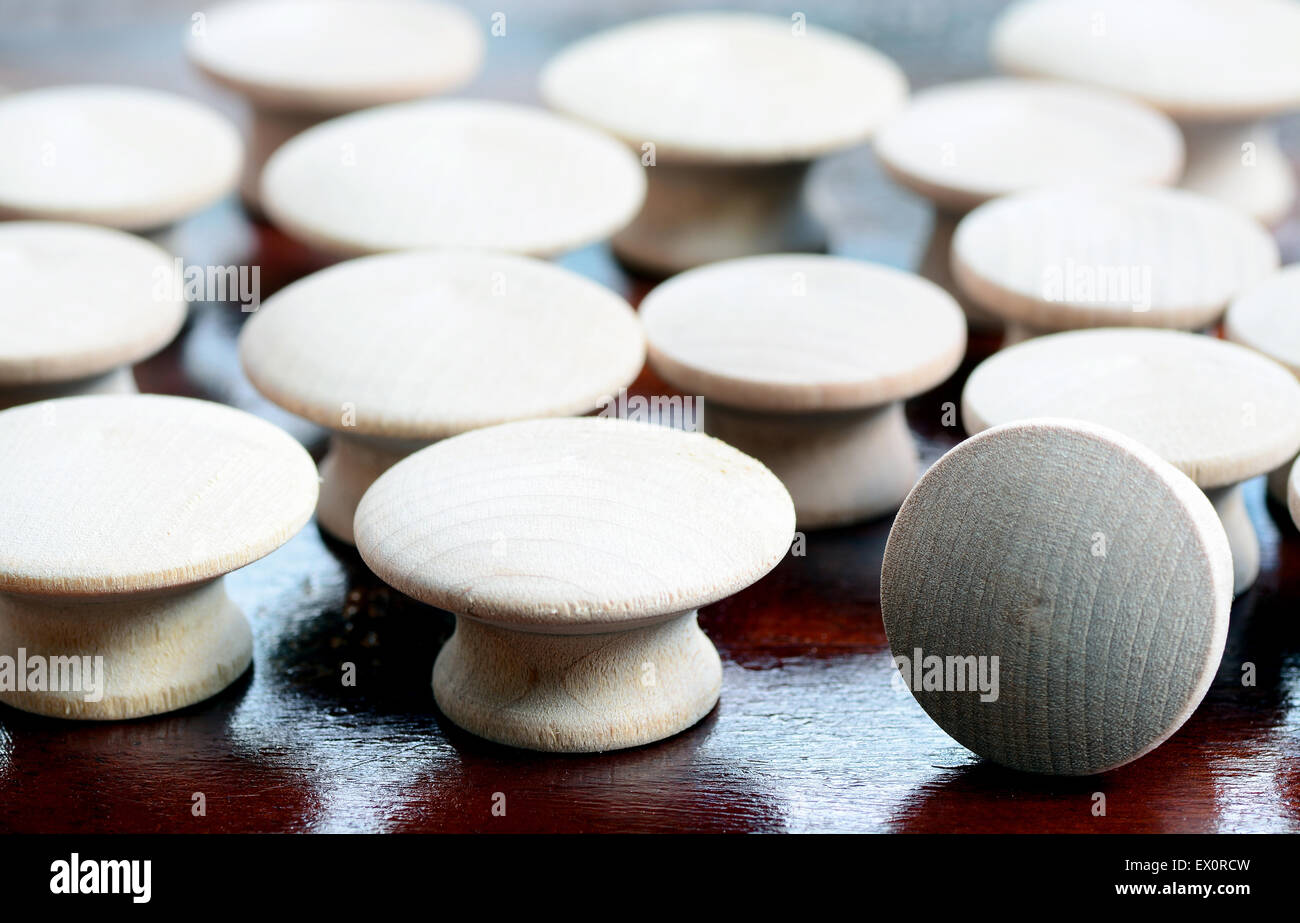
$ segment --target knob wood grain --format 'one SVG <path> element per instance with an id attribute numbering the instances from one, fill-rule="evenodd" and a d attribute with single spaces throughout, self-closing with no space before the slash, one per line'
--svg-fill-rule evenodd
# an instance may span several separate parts
<path id="1" fill-rule="evenodd" d="M 512 746 L 562 752 L 590 752 L 640 745 L 680 732 L 710 711 L 720 695 L 721 669 L 716 650 L 695 624 L 697 609 L 741 590 L 767 573 L 783 556 L 793 536 L 793 506 L 776 477 L 755 460 L 705 435 L 617 419 L 581 418 L 505 424 L 457 436 L 412 455 L 381 476 L 364 496 L 356 514 L 356 542 L 363 559 L 379 576 L 402 592 L 457 615 L 456 633 L 438 655 L 433 676 L 434 695 L 446 716 L 475 734 Z"/>
<path id="2" fill-rule="evenodd" d="M 767 252 L 824 248 L 824 232 L 808 216 L 801 200 L 806 167 L 821 156 L 865 142 L 906 97 L 907 79 L 887 57 L 858 41 L 802 20 L 743 12 L 691 12 L 635 21 L 588 37 L 567 48 L 548 63 L 539 81 L 542 98 L 553 108 L 604 129 L 641 153 L 649 184 L 645 209 L 634 223 L 613 237 L 616 253 L 632 265 L 663 276 L 709 262 Z"/>
<path id="3" fill-rule="evenodd" d="M 1227 539 L 1210 503 L 1189 479 L 1136 440 L 1082 421 L 1038 419 L 995 427 L 956 446 L 929 470 L 903 504 L 890 532 L 882 567 L 881 602 L 885 631 L 905 683 L 929 715 L 956 740 L 989 760 L 1021 770 L 1062 775 L 1098 774 L 1139 758 L 1171 736 L 1194 711 L 1210 685 L 1224 648 L 1232 596 L 1232 567 Z M 975 663 L 989 682 L 973 685 Z"/>
<path id="4" fill-rule="evenodd" d="M 1278 467 L 1300 450 L 1300 385 L 1284 367 L 1246 348 L 1201 335 L 1171 331 L 1132 329 L 1099 329 L 1046 336 L 1003 350 L 981 363 L 968 378 L 962 397 L 963 423 L 971 434 L 1016 419 L 1049 416 L 1083 419 L 1118 430 L 1148 446 L 1206 490 L 1222 518 L 1232 547 L 1236 593 L 1249 589 L 1259 570 L 1259 541 L 1243 505 L 1240 483 Z"/>
<path id="5" fill-rule="evenodd" d="M 1073 184 L 1029 190 L 988 202 L 972 211 L 959 222 L 952 246 L 952 273 L 964 294 L 984 309 L 1006 319 L 1008 345 L 1045 332 L 1095 327 L 1125 326 L 1199 329 L 1216 323 L 1234 296 L 1278 269 L 1278 244 L 1259 223 L 1217 202 L 1191 191 L 1137 186 Z"/>
<path id="6" fill-rule="evenodd" d="M 287 434 L 249 414 L 209 402 L 153 395 L 77 397 L 25 405 L 0 412 L 0 530 L 7 538 L 0 550 L 0 652 L 9 658 L 102 657 L 104 684 L 95 700 L 79 689 L 23 689 L 0 683 L 0 701 L 26 711 L 67 718 L 124 719 L 174 710 L 214 695 L 242 674 L 252 659 L 251 633 L 244 615 L 224 594 L 222 576 L 268 554 L 293 536 L 310 517 L 317 493 L 316 470 L 308 454 Z"/>
<path id="7" fill-rule="evenodd" d="M 964 352 L 967 331 L 959 307 L 949 295 L 925 280 L 891 268 L 841 258 L 813 255 L 773 255 L 740 259 L 691 270 L 654 288 L 639 308 L 648 336 L 650 361 L 659 374 L 679 390 L 704 398 L 704 429 L 767 464 L 793 494 L 801 528 L 816 528 L 861 520 L 893 511 L 916 480 L 918 452 L 903 418 L 901 400 L 939 384 L 955 370 Z"/>
<path id="8" fill-rule="evenodd" d="M 0 97 L 0 173 L 0 218 L 26 218 L 74 221 L 138 231 L 156 231 L 217 201 L 234 187 L 241 164 L 241 146 L 236 128 L 214 110 L 179 95 L 141 87 L 106 85 L 72 85 L 17 92 Z"/>
<path id="9" fill-rule="evenodd" d="M 1227 338 L 1257 351 L 1280 363 L 1300 379 L 1300 265 L 1292 265 L 1258 282 L 1240 294 L 1229 307 L 1225 315 L 1223 329 Z M 1287 481 L 1293 465 L 1289 462 L 1269 473 L 1268 489 L 1271 496 L 1285 506 L 1288 501 Z"/>
<path id="10" fill-rule="evenodd" d="M 272 152 L 287 139 L 324 119 L 372 106 L 405 101 L 452 91 L 471 80 L 481 65 L 485 45 L 479 26 L 469 14 L 450 4 L 412 0 L 239 0 L 204 11 L 202 22 L 191 25 L 185 46 L 190 61 L 209 79 L 243 96 L 251 110 L 250 138 L 240 189 L 246 201 L 256 208 L 261 169 Z"/>
<path id="11" fill-rule="evenodd" d="M 1213 197 L 1267 224 L 1278 224 L 1289 211 L 1297 190 L 1291 166 L 1277 144 L 1276 131 L 1267 119 L 1300 109 L 1300 71 L 1295 62 L 1295 49 L 1300 43 L 1300 9 L 1288 0 L 1143 0 L 1029 0 L 1010 7 L 992 29 L 991 55 L 1000 68 L 1012 73 L 1069 80 L 1126 93 L 1168 113 L 1182 124 L 1189 151 L 1183 186 Z"/>
<path id="12" fill-rule="evenodd" d="M 398 103 L 346 115 L 305 130 L 275 151 L 264 168 L 259 202 L 272 221 L 292 236 L 331 255 L 346 257 L 395 250 L 443 247 L 470 247 L 549 257 L 602 240 L 634 219 L 645 196 L 645 175 L 635 156 L 614 139 L 572 120 L 526 106 L 477 99 Z"/>
<path id="13" fill-rule="evenodd" d="M 302 279 L 268 299 L 244 327 L 240 341 L 241 361 L 254 386 L 273 402 L 334 432 L 331 449 L 322 464 L 323 483 L 318 518 L 322 527 L 343 541 L 352 541 L 352 523 L 358 500 L 375 478 L 399 459 L 439 439 L 502 422 L 539 417 L 575 415 L 593 410 L 634 380 L 645 362 L 644 336 L 634 311 L 620 296 L 572 272 L 541 260 L 479 251 L 442 251 L 386 254 L 345 262 Z"/>
<path id="14" fill-rule="evenodd" d="M 81 393 L 128 393 L 136 390 L 129 366 L 159 351 L 176 336 L 184 321 L 187 308 L 170 283 L 174 274 L 173 257 L 148 241 L 123 232 L 95 226 L 60 222 L 13 221 L 0 223 L 0 369 L 0 409 L 37 400 Z"/>

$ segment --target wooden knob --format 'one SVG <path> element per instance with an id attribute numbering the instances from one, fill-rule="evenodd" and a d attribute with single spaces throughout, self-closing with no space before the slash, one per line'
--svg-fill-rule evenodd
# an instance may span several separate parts
<path id="1" fill-rule="evenodd" d="M 1083 419 L 1118 430 L 1148 446 L 1206 490 L 1220 515 L 1232 546 L 1236 593 L 1252 585 L 1259 569 L 1259 542 L 1242 500 L 1240 483 L 1283 464 L 1300 450 L 1300 383 L 1280 365 L 1244 347 L 1196 334 L 1140 329 L 1103 329 L 1045 336 L 1001 351 L 980 364 L 968 378 L 962 397 L 963 423 L 971 434 L 1018 419 L 1047 416 Z"/>
<path id="2" fill-rule="evenodd" d="M 490 249 L 536 256 L 554 256 L 601 240 L 628 223 L 640 208 L 645 194 L 645 175 L 636 158 L 618 142 L 587 126 L 534 108 L 498 102 L 453 100 L 401 103 L 358 112 L 322 123 L 289 140 L 270 157 L 263 172 L 260 201 L 271 221 L 293 236 L 332 255 L 351 256 L 394 250 L 456 246 Z"/>
<path id="3" fill-rule="evenodd" d="M 254 206 L 261 170 L 267 158 L 284 141 L 321 120 L 371 106 L 415 99 L 455 90 L 475 77 L 483 59 L 484 41 L 476 21 L 461 9 L 447 4 L 406 0 L 274 0 L 263 2 L 240 0 L 206 11 L 201 23 L 192 24 L 186 46 L 189 59 L 205 76 L 243 96 L 252 109 L 251 137 L 240 192 Z"/>
<path id="4" fill-rule="evenodd" d="M 241 164 L 240 141 L 235 127 L 214 110 L 178 95 L 137 87 L 104 85 L 58 86 L 0 96 L 0 176 L 0 219 L 23 217 L 86 222 L 136 231 L 158 230 L 209 205 L 233 189 Z"/>
<path id="5" fill-rule="evenodd" d="M 185 303 L 169 283 L 174 273 L 172 257 L 152 243 L 120 231 L 88 225 L 57 222 L 0 222 L 0 277 L 4 290 L 0 305 L 0 408 L 72 394 L 135 392 L 130 366 L 160 350 L 176 336 L 185 319 Z"/>
<path id="6" fill-rule="evenodd" d="M 952 246 L 952 271 L 966 297 L 1007 321 L 1009 344 L 1046 332 L 1092 327 L 1129 326 L 1198 329 L 1215 324 L 1236 294 L 1278 269 L 1278 244 L 1259 223 L 1202 195 L 1183 190 L 1117 185 L 1069 185 L 1022 192 L 982 204 L 959 222 Z"/>
<path id="7" fill-rule="evenodd" d="M 640 311 L 648 336 L 650 361 L 658 373 L 679 390 L 704 399 L 704 429 L 765 463 L 782 480 L 794 498 L 800 528 L 816 528 L 858 521 L 894 511 L 914 483 L 918 472 L 917 450 L 903 415 L 901 400 L 940 384 L 956 369 L 964 353 L 967 331 L 958 305 L 937 286 L 905 272 L 857 261 L 818 255 L 772 255 L 735 260 L 689 271 L 658 286 L 643 300 Z"/>
<path id="8" fill-rule="evenodd" d="M 889 176 L 934 203 L 938 209 L 919 272 L 956 296 L 973 327 L 986 329 L 1002 327 L 1002 319 L 961 296 L 950 271 L 950 244 L 958 216 L 990 199 L 1026 189 L 1081 180 L 1126 182 L 1163 185 L 1176 182 L 1183 168 L 1183 141 L 1176 125 L 1161 113 L 1114 93 L 1064 83 L 1008 78 L 988 78 L 943 85 L 918 93 L 901 113 L 888 121 L 875 139 L 875 151 Z"/>
<path id="9" fill-rule="evenodd" d="M 1274 128 L 1259 121 L 1300 108 L 1300 69 L 1295 66 L 1295 48 L 1300 45 L 1300 10 L 1290 0 L 1253 0 L 1187 3 L 1182 0 L 1032 0 L 1009 7 L 992 31 L 991 54 L 1001 69 L 1021 75 L 1051 77 L 1117 90 L 1144 101 L 1174 117 L 1184 126 L 1189 153 L 1182 185 L 1212 197 L 1267 224 L 1279 223 L 1289 211 L 1297 190 L 1289 161 L 1277 145 Z"/>
<path id="10" fill-rule="evenodd" d="M 1293 265 L 1255 284 L 1238 296 L 1229 307 L 1224 320 L 1224 332 L 1227 338 L 1262 353 L 1283 365 L 1295 375 L 1300 378 L 1300 265 Z M 1269 473 L 1268 489 L 1271 496 L 1285 506 L 1288 501 L 1287 480 L 1293 465 L 1289 462 Z"/>
<path id="11" fill-rule="evenodd" d="M 697 609 L 744 589 L 779 562 L 791 542 L 794 514 L 788 494 L 763 465 L 714 439 L 665 427 L 599 417 L 512 423 L 458 436 L 419 452 L 388 470 L 367 492 L 356 514 L 357 548 L 378 576 L 409 596 L 457 614 L 456 632 L 438 655 L 432 682 L 438 705 L 451 720 L 474 734 L 508 745 L 546 751 L 591 752 L 639 745 L 670 736 L 698 722 L 718 700 L 722 672 L 717 652 L 695 623 Z"/>
<path id="12" fill-rule="evenodd" d="M 631 307 L 620 296 L 568 270 L 531 258 L 471 251 L 439 251 L 380 255 L 346 262 L 302 279 L 268 299 L 243 328 L 240 345 L 242 364 L 257 389 L 278 405 L 333 431 L 332 449 L 321 465 L 323 480 L 318 518 L 322 527 L 342 541 L 352 542 L 355 507 L 368 486 L 396 461 L 431 442 L 476 428 L 513 420 L 587 413 L 631 383 L 644 365 L 645 345 L 641 327 Z"/>
<path id="13" fill-rule="evenodd" d="M 316 470 L 306 452 L 284 432 L 249 414 L 209 402 L 151 395 L 77 397 L 25 405 L 0 413 L 0 529 L 7 537 L 0 555 L 0 700 L 22 710 L 55 717 L 121 719 L 167 712 L 209 698 L 238 678 L 251 662 L 251 634 L 246 618 L 224 592 L 222 576 L 269 553 L 293 536 L 310 517 L 317 491 Z"/>
<path id="14" fill-rule="evenodd" d="M 875 141 L 875 151 L 891 177 L 948 212 L 963 213 L 993 198 L 1037 187 L 1080 181 L 1165 185 L 1177 182 L 1183 166 L 1183 142 L 1177 126 L 1160 112 L 1115 93 L 1061 82 L 1007 78 L 987 78 L 942 85 L 917 94 L 902 112 L 885 124 Z"/>
<path id="15" fill-rule="evenodd" d="M 541 96 L 553 108 L 605 129 L 640 153 L 649 183 L 645 207 L 636 221 L 612 239 L 618 256 L 642 269 L 664 276 L 705 263 L 757 253 L 823 249 L 825 232 L 804 212 L 802 197 L 805 168 L 819 157 L 863 143 L 907 96 L 906 76 L 889 58 L 853 39 L 797 20 L 742 12 L 666 15 L 627 24 L 583 39 L 548 62 L 541 79 Z"/>
<path id="16" fill-rule="evenodd" d="M 1016 769 L 1064 775 L 1097 774 L 1140 757 L 1174 734 L 1201 701 L 1219 665 L 1228 627 L 1233 578 L 1227 539 L 1210 503 L 1191 481 L 1143 445 L 1112 430 L 1079 421 L 1038 419 L 996 427 L 962 443 L 941 458 L 919 482 L 899 511 L 887 542 L 881 576 L 881 605 L 886 634 L 903 678 L 924 709 L 947 733 L 982 757 Z"/>

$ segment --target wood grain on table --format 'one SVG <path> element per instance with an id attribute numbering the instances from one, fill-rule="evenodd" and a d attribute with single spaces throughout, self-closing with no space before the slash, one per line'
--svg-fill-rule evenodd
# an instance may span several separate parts
<path id="1" fill-rule="evenodd" d="M 1058 779 L 1021 775 L 983 763 L 938 730 L 896 678 L 879 617 L 879 572 L 889 520 L 808 535 L 805 556 L 787 558 L 764 581 L 701 613 L 701 623 L 725 663 L 721 704 L 697 727 L 660 744 L 598 756 L 548 756 L 496 747 L 456 729 L 436 712 L 429 684 L 433 658 L 452 628 L 450 616 L 404 598 L 371 575 L 352 550 L 325 540 L 313 523 L 280 551 L 228 577 L 229 594 L 247 611 L 255 630 L 254 670 L 219 697 L 180 713 L 125 723 L 67 723 L 0 709 L 0 831 L 84 833 L 102 831 L 994 831 L 1031 832 L 1300 831 L 1300 539 L 1284 511 L 1266 504 L 1262 480 L 1248 484 L 1248 506 L 1263 540 L 1262 574 L 1254 588 L 1234 603 L 1226 654 L 1207 698 L 1189 722 L 1154 754 L 1098 778 Z M 146 83 L 192 92 L 236 112 L 235 102 L 204 85 L 184 64 L 179 38 L 193 6 L 167 0 L 123 4 L 116 16 L 85 2 L 13 7 L 1 0 L 0 84 L 18 87 L 86 79 Z M 1001 1 L 808 5 L 807 16 L 857 34 L 899 59 L 916 86 L 988 72 L 983 47 L 988 22 Z M 833 252 L 905 266 L 919 259 L 930 219 L 924 203 L 887 183 L 868 150 L 837 156 L 814 174 L 811 201 L 831 224 Z M 263 413 L 320 451 L 321 432 L 264 404 L 239 372 L 234 339 L 245 316 L 235 304 L 197 304 L 178 343 L 136 370 L 141 389 L 219 399 Z M 652 10 L 642 3 L 620 11 L 567 3 L 523 5 L 469 94 L 533 100 L 536 68 L 555 48 L 584 32 Z M 260 265 L 262 298 L 321 263 L 274 229 L 249 222 L 231 199 L 179 227 L 173 244 L 189 263 Z M 955 378 L 907 404 L 908 418 L 930 461 L 962 436 L 943 420 L 970 368 L 997 343 L 977 335 Z M 563 263 L 639 299 L 648 285 L 623 273 L 602 246 L 572 254 Z M 1279 229 L 1286 263 L 1300 258 L 1300 219 Z M 641 395 L 674 393 L 647 370 L 631 390 Z M 357 665 L 356 687 L 339 682 L 344 661 Z M 195 792 L 205 795 L 207 816 L 192 816 Z M 1283 136 L 1292 155 L 1300 153 L 1293 124 Z M 1245 662 L 1255 664 L 1255 686 L 1240 682 Z M 1106 816 L 1093 815 L 1096 791 L 1106 794 Z M 465 3 L 486 22 L 492 3 Z M 505 817 L 492 812 L 496 792 L 506 795 Z"/>

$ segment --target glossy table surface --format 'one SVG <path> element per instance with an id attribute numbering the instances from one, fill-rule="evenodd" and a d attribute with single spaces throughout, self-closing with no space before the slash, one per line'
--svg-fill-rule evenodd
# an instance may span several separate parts
<path id="1" fill-rule="evenodd" d="M 1153 754 L 1100 778 L 1064 780 L 1019 775 L 985 764 L 937 729 L 895 677 L 879 615 L 879 567 L 890 521 L 808 535 L 805 555 L 788 557 L 761 583 L 701 613 L 701 624 L 723 655 L 722 702 L 699 726 L 660 744 L 599 756 L 546 756 L 497 747 L 459 731 L 436 712 L 429 684 L 433 656 L 451 631 L 451 618 L 386 589 L 349 550 L 324 539 L 313 524 L 276 553 L 228 577 L 229 591 L 254 623 L 255 669 L 217 698 L 179 713 L 125 723 L 63 723 L 0 708 L 0 831 L 893 831 L 1156 832 L 1300 831 L 1300 537 L 1255 481 L 1247 487 L 1251 514 L 1263 537 L 1263 572 L 1256 587 L 1236 602 L 1223 665 L 1206 700 L 1185 727 Z M 32 11 L 0 35 L 0 85 L 21 86 L 86 79 L 147 83 L 184 89 L 237 112 L 237 106 L 187 72 L 177 41 L 190 7 L 154 0 L 117 19 L 93 15 L 50 23 Z M 831 226 L 834 252 L 905 266 L 915 265 L 929 225 L 926 205 L 887 184 L 867 150 L 831 159 L 812 178 L 811 202 Z M 827 6 L 821 17 L 896 54 L 917 86 L 984 72 L 984 31 L 999 2 Z M 136 370 L 141 389 L 203 396 L 247 407 L 287 426 L 319 453 L 321 432 L 260 402 L 239 370 L 233 343 L 245 316 L 235 304 L 199 303 L 178 342 Z M 174 230 L 170 243 L 190 264 L 259 265 L 262 296 L 320 264 L 309 253 L 227 201 Z M 579 34 L 626 16 L 540 2 L 521 9 L 470 95 L 531 99 L 535 69 L 551 50 Z M 967 362 L 954 380 L 908 404 L 908 417 L 931 461 L 961 436 L 943 417 L 967 372 L 997 342 L 975 337 Z M 639 299 L 650 283 L 627 276 L 599 246 L 570 256 L 565 263 Z M 1300 219 L 1279 229 L 1288 262 L 1300 258 Z M 646 371 L 633 389 L 642 394 L 673 393 Z M 344 663 L 356 664 L 357 685 L 341 683 Z M 1288 124 L 1283 138 L 1300 154 L 1300 133 Z M 1254 664 L 1256 685 L 1242 685 L 1242 664 Z M 468 4 L 486 23 L 491 4 Z M 201 791 L 207 814 L 191 810 Z"/>

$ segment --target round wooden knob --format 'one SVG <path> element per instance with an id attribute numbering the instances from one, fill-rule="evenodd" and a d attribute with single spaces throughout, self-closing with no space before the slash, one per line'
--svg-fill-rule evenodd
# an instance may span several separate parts
<path id="1" fill-rule="evenodd" d="M 965 296 L 1008 322 L 1008 342 L 1013 343 L 1041 333 L 1090 327 L 1129 326 L 1198 329 L 1215 323 L 1238 292 L 1275 271 L 1280 261 L 1277 244 L 1264 228 L 1251 219 L 1204 196 L 1184 190 L 1112 185 L 1072 185 L 1027 191 L 988 202 L 961 219 L 952 243 L 952 271 Z"/>
<path id="2" fill-rule="evenodd" d="M 993 27 L 991 55 L 1002 69 L 1022 75 L 1052 77 L 1113 89 L 1134 96 L 1178 119 L 1185 129 L 1189 157 L 1182 185 L 1213 197 L 1264 222 L 1279 223 L 1289 211 L 1297 190 L 1289 161 L 1277 145 L 1275 130 L 1260 120 L 1300 108 L 1300 69 L 1295 66 L 1295 48 L 1300 45 L 1300 9 L 1287 0 L 1241 0 L 1188 3 L 1181 0 L 1033 0 L 1010 7 Z"/>
<path id="3" fill-rule="evenodd" d="M 942 85 L 916 94 L 902 112 L 884 125 L 875 141 L 875 151 L 892 178 L 946 210 L 963 213 L 995 197 L 1037 187 L 1080 181 L 1167 185 L 1177 181 L 1183 166 L 1183 141 L 1176 125 L 1162 113 L 1117 94 L 1061 82 L 1007 78 L 988 78 Z"/>
<path id="4" fill-rule="evenodd" d="M 447 4 L 409 0 L 274 0 L 268 2 L 237 1 L 206 11 L 202 24 L 191 27 L 186 47 L 190 61 L 209 78 L 243 96 L 252 108 L 251 136 L 240 192 L 254 206 L 261 170 L 268 156 L 285 140 L 326 118 L 381 104 L 405 101 L 451 91 L 472 80 L 481 65 L 485 44 L 476 22 L 463 10 Z"/>
<path id="5" fill-rule="evenodd" d="M 290 235 L 333 255 L 350 256 L 393 250 L 455 246 L 490 249 L 536 256 L 554 256 L 600 240 L 627 224 L 641 207 L 645 192 L 645 176 L 635 156 L 616 141 L 589 127 L 533 108 L 497 102 L 458 100 L 401 103 L 347 115 L 316 126 L 291 139 L 270 157 L 263 172 L 260 202 L 270 218 Z"/>
<path id="6" fill-rule="evenodd" d="M 37 218 L 78 221 L 137 231 L 158 230 L 213 203 L 233 189 L 242 160 L 237 130 L 221 114 L 183 97 L 141 87 L 86 85 L 53 87 L 0 96 L 0 174 L 0 218 Z"/>
<path id="7" fill-rule="evenodd" d="M 996 427 L 953 448 L 926 473 L 899 511 L 886 545 L 881 578 L 881 607 L 887 637 L 904 681 L 930 716 L 961 744 L 990 760 L 1022 771 L 1085 776 L 1120 766 L 1154 749 L 1182 726 L 1206 693 L 1223 653 L 1234 582 L 1227 540 L 1211 505 L 1191 481 L 1146 447 L 1114 431 L 1079 421 L 1040 419 Z"/>
<path id="8" fill-rule="evenodd" d="M 1176 125 L 1161 113 L 1120 95 L 1065 83 L 1007 78 L 989 78 L 944 85 L 918 93 L 904 111 L 887 122 L 875 140 L 875 150 L 886 171 L 898 182 L 934 202 L 939 209 L 919 272 L 957 297 L 973 326 L 986 328 L 1002 326 L 1001 319 L 960 296 L 950 271 L 950 244 L 957 216 L 993 198 L 1031 188 L 1083 180 L 1167 185 L 1176 182 L 1183 169 L 1183 141 Z"/>
<path id="9" fill-rule="evenodd" d="M 735 593 L 762 577 L 782 558 L 791 541 L 794 515 L 788 494 L 763 465 L 712 438 L 663 427 L 601 417 L 509 423 L 448 439 L 399 463 L 374 482 L 356 514 L 357 546 L 364 560 L 380 577 L 409 596 L 457 614 L 456 632 L 438 655 L 432 682 L 437 703 L 451 720 L 475 734 L 508 745 L 548 751 L 591 752 L 640 745 L 672 735 L 698 722 L 720 696 L 721 668 L 717 652 L 695 623 L 698 608 Z"/>
<path id="10" fill-rule="evenodd" d="M 75 394 L 135 392 L 130 365 L 159 351 L 176 336 L 185 319 L 185 304 L 169 283 L 174 271 L 172 258 L 154 244 L 124 232 L 95 226 L 57 222 L 0 222 L 0 343 L 0 409 L 22 403 Z"/>
<path id="11" fill-rule="evenodd" d="M 1227 338 L 1262 353 L 1279 362 L 1300 379 L 1300 265 L 1293 265 L 1255 284 L 1238 296 L 1229 307 L 1224 319 L 1224 332 Z M 1268 489 L 1271 496 L 1284 506 L 1288 501 L 1287 480 L 1293 465 L 1289 462 L 1269 473 Z"/>
<path id="12" fill-rule="evenodd" d="M 257 389 L 277 404 L 334 432 L 331 449 L 321 467 L 323 477 L 318 522 L 340 540 L 352 542 L 355 505 L 375 478 L 401 458 L 434 441 L 480 427 L 513 420 L 587 413 L 631 383 L 644 365 L 644 336 L 633 309 L 616 293 L 556 265 L 524 257 L 467 250 L 386 254 L 346 262 L 302 279 L 268 299 L 244 327 L 239 344 L 243 366 Z"/>
<path id="13" fill-rule="evenodd" d="M 548 63 L 541 77 L 541 96 L 554 108 L 605 129 L 641 154 L 649 185 L 645 207 L 635 222 L 612 239 L 620 258 L 662 276 L 715 261 L 758 253 L 822 249 L 825 235 L 802 209 L 802 189 L 807 166 L 820 156 L 863 143 L 907 96 L 906 77 L 891 60 L 856 40 L 797 20 L 740 12 L 665 15 L 621 26 L 581 40 Z"/>
<path id="14" fill-rule="evenodd" d="M 28 712 L 68 718 L 124 719 L 176 710 L 214 695 L 241 675 L 251 662 L 251 634 L 246 618 L 224 593 L 222 576 L 269 553 L 293 536 L 310 517 L 317 493 L 316 469 L 305 451 L 287 434 L 249 414 L 208 402 L 152 395 L 76 397 L 25 405 L 0 413 L 0 530 L 8 537 L 0 554 L 0 701 Z"/>
<path id="15" fill-rule="evenodd" d="M 853 260 L 819 255 L 771 255 L 734 260 L 689 271 L 658 286 L 641 302 L 641 316 L 647 332 L 650 360 L 657 372 L 678 389 L 705 401 L 704 429 L 765 463 L 782 480 L 794 498 L 800 528 L 817 528 L 862 520 L 893 511 L 914 483 L 918 472 L 917 451 L 903 414 L 901 400 L 935 386 L 952 374 L 964 354 L 967 331 L 958 305 L 937 286 L 905 272 Z"/>
<path id="16" fill-rule="evenodd" d="M 1078 418 L 1110 427 L 1140 441 L 1182 471 L 1207 492 L 1221 516 L 1232 547 L 1237 593 L 1252 585 L 1259 569 L 1259 542 L 1242 500 L 1240 482 L 1276 468 L 1300 451 L 1300 384 L 1285 368 L 1251 350 L 1213 338 L 1181 332 L 1133 329 L 1107 329 L 1066 333 L 1039 338 L 1002 351 L 981 363 L 970 375 L 962 396 L 963 423 L 971 434 L 1016 419 L 1045 416 Z"/>

